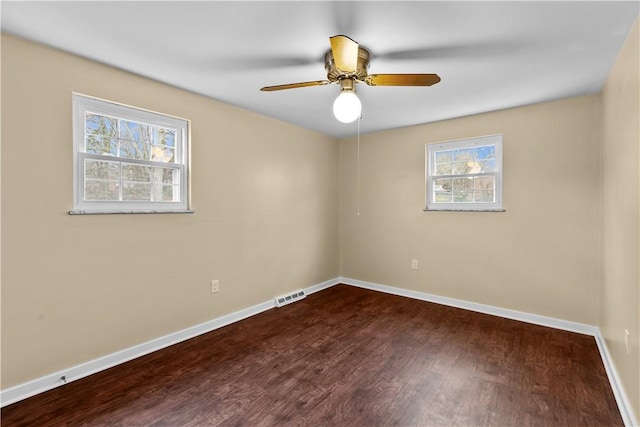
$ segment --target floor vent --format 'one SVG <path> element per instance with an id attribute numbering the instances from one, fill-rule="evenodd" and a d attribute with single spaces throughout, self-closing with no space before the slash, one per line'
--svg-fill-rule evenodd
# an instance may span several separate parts
<path id="1" fill-rule="evenodd" d="M 305 291 L 301 289 L 288 294 L 281 296 L 275 298 L 276 306 L 281 307 L 304 298 L 306 297 Z"/>

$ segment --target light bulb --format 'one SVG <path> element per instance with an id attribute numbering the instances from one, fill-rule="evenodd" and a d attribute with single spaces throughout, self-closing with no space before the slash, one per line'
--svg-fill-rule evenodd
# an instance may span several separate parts
<path id="1" fill-rule="evenodd" d="M 342 90 L 338 97 L 336 99 L 333 104 L 333 112 L 336 119 L 343 123 L 351 123 L 360 117 L 362 108 L 361 102 L 355 92 L 350 90 Z"/>

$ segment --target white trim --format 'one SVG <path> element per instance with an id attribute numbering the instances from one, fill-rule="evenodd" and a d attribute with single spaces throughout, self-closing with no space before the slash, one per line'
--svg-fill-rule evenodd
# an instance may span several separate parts
<path id="1" fill-rule="evenodd" d="M 102 213 L 113 211 L 117 213 L 124 213 L 131 210 L 143 213 L 174 212 L 178 211 L 182 212 L 190 210 L 190 130 L 191 124 L 189 120 L 166 114 L 131 106 L 78 93 L 72 91 L 73 153 L 74 197 L 72 210 L 73 214 Z M 171 201 L 155 201 L 139 202 L 119 200 L 107 201 L 85 200 L 85 163 L 87 159 L 101 160 L 121 164 L 126 163 L 175 169 L 179 176 L 179 184 L 172 183 L 179 192 L 173 194 L 179 200 Z M 86 154 L 85 145 L 86 119 L 84 114 L 88 112 L 95 113 L 117 119 L 122 119 L 153 126 L 175 129 L 174 153 L 176 162 L 171 164 L 161 162 L 148 159 L 130 159 L 113 154 L 103 155 Z M 122 191 L 122 175 L 119 176 L 120 191 Z"/>
<path id="2" fill-rule="evenodd" d="M 502 200 L 502 181 L 503 177 L 502 166 L 503 136 L 501 134 L 490 135 L 430 143 L 425 144 L 425 192 L 426 204 L 425 211 L 464 211 L 468 212 L 479 211 L 503 211 Z M 491 172 L 469 174 L 453 175 L 435 175 L 435 169 L 434 158 L 433 154 L 440 151 L 446 151 L 477 147 L 483 146 L 495 146 L 495 170 Z M 440 202 L 436 203 L 435 200 L 433 183 L 434 179 L 443 178 L 465 178 L 478 177 L 481 176 L 491 176 L 495 178 L 494 191 L 494 202 Z"/>
<path id="3" fill-rule="evenodd" d="M 0 408 L 68 383 L 88 376 L 164 348 L 228 325 L 276 307 L 272 298 L 271 300 L 217 318 L 143 343 L 72 367 L 55 372 L 25 383 L 0 391 Z M 340 283 L 338 277 L 304 289 L 306 294 L 314 293 Z M 60 378 L 65 377 L 65 382 Z"/>
<path id="4" fill-rule="evenodd" d="M 112 214 L 192 214 L 196 212 L 193 210 L 174 210 L 176 211 L 168 210 L 154 210 L 142 211 L 144 210 L 137 211 L 117 210 L 109 211 L 93 210 L 89 211 L 79 210 L 72 210 L 68 212 L 71 215 L 89 215 Z"/>
<path id="5" fill-rule="evenodd" d="M 358 287 L 411 298 L 440 304 L 482 313 L 525 322 L 588 335 L 595 336 L 598 327 L 570 321 L 523 312 L 477 303 L 415 291 L 383 285 L 375 283 L 342 277 L 342 283 Z"/>
<path id="6" fill-rule="evenodd" d="M 639 425 L 616 370 L 606 344 L 598 327 L 580 323 L 528 313 L 446 297 L 415 291 L 344 277 L 340 277 L 338 282 L 353 286 L 410 298 L 464 309 L 553 328 L 588 335 L 594 337 L 610 383 L 619 410 L 625 426 L 630 427 Z"/>
<path id="7" fill-rule="evenodd" d="M 338 277 L 303 289 L 307 295 L 324 290 L 338 284 L 343 284 L 435 303 L 520 321 L 593 336 L 595 339 L 621 415 L 626 427 L 639 426 L 634 416 L 632 407 L 625 393 L 609 352 L 606 343 L 597 327 L 589 325 L 482 304 L 410 290 L 344 277 Z M 8 405 L 90 375 L 208 332 L 255 315 L 275 307 L 274 299 L 253 306 L 126 349 L 10 388 L 0 391 L 0 408 Z M 66 381 L 60 380 L 64 376 Z"/>
<path id="8" fill-rule="evenodd" d="M 429 212 L 506 212 L 506 210 L 504 209 L 472 209 L 474 210 L 468 209 L 426 209 L 426 208 L 422 211 Z"/>
<path id="9" fill-rule="evenodd" d="M 621 414 L 624 424 L 628 427 L 640 425 L 634 415 L 632 407 L 628 399 L 621 382 L 605 341 L 599 329 L 596 331 L 595 337 L 596 343 L 600 352 L 604 366 L 612 388 L 614 396 Z"/>
<path id="10" fill-rule="evenodd" d="M 338 277 L 337 278 L 331 279 L 321 283 L 303 289 L 307 295 L 317 292 L 318 292 L 336 285 L 341 283 L 340 279 L 342 278 Z"/>

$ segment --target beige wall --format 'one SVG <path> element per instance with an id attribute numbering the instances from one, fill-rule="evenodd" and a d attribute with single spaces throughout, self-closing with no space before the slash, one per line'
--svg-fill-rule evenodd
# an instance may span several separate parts
<path id="1" fill-rule="evenodd" d="M 3 389 L 267 300 L 286 291 L 343 276 L 594 325 L 601 327 L 637 416 L 640 409 L 638 340 L 640 325 L 639 231 L 638 30 L 637 21 L 601 95 L 586 96 L 365 135 L 361 137 L 359 207 L 357 216 L 356 139 L 340 141 L 143 78 L 5 35 L 2 39 L 2 385 Z M 71 91 L 189 118 L 192 124 L 192 187 L 194 215 L 116 215 L 70 216 L 72 189 Z M 424 144 L 496 133 L 504 135 L 504 213 L 424 212 Z M 622 329 L 631 330 L 632 355 L 625 355 Z M 221 279 L 221 293 L 210 295 L 209 280 Z M 162 258 L 144 253 L 145 249 L 166 247 Z M 419 270 L 410 270 L 410 259 L 419 259 Z"/>
<path id="2" fill-rule="evenodd" d="M 271 299 L 285 292 L 338 277 L 338 143 L 334 139 L 61 52 L 2 35 L 2 383 L 3 389 Z M 73 91 L 191 119 L 192 141 L 192 205 L 195 215 L 103 215 L 71 216 L 66 213 L 72 208 L 71 95 Z M 212 296 L 209 291 L 210 279 L 221 280 L 221 293 Z"/>
<path id="3" fill-rule="evenodd" d="M 603 144 L 602 161 L 603 191 L 602 216 L 603 284 L 600 295 L 599 325 L 634 411 L 636 419 L 640 419 L 640 277 L 639 272 L 640 220 L 639 211 L 640 171 L 639 167 L 640 121 L 640 100 L 639 23 L 638 19 L 629 34 L 603 90 Z M 630 354 L 626 353 L 624 341 L 624 328 L 630 331 Z"/>
<path id="4" fill-rule="evenodd" d="M 357 217 L 357 144 L 353 138 L 341 141 L 340 227 L 341 273 L 347 277 L 588 324 L 596 324 L 599 279 L 600 103 L 599 96 L 585 96 L 361 136 L 360 215 Z M 505 212 L 424 212 L 425 200 L 425 144 L 489 134 L 503 134 L 504 204 Z M 419 270 L 410 269 L 411 259 L 419 259 Z"/>

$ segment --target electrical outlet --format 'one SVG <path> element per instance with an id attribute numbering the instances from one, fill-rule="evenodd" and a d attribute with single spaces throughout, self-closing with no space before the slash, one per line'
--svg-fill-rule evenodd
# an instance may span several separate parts
<path id="1" fill-rule="evenodd" d="M 417 270 L 418 268 L 418 260 L 416 259 L 412 259 L 411 262 L 411 269 Z"/>
<path id="2" fill-rule="evenodd" d="M 630 354 L 629 340 L 630 334 L 629 330 L 625 329 L 624 331 L 625 337 L 624 339 L 626 352 L 628 354 Z"/>
<path id="3" fill-rule="evenodd" d="M 211 294 L 219 292 L 219 280 L 211 280 Z"/>

